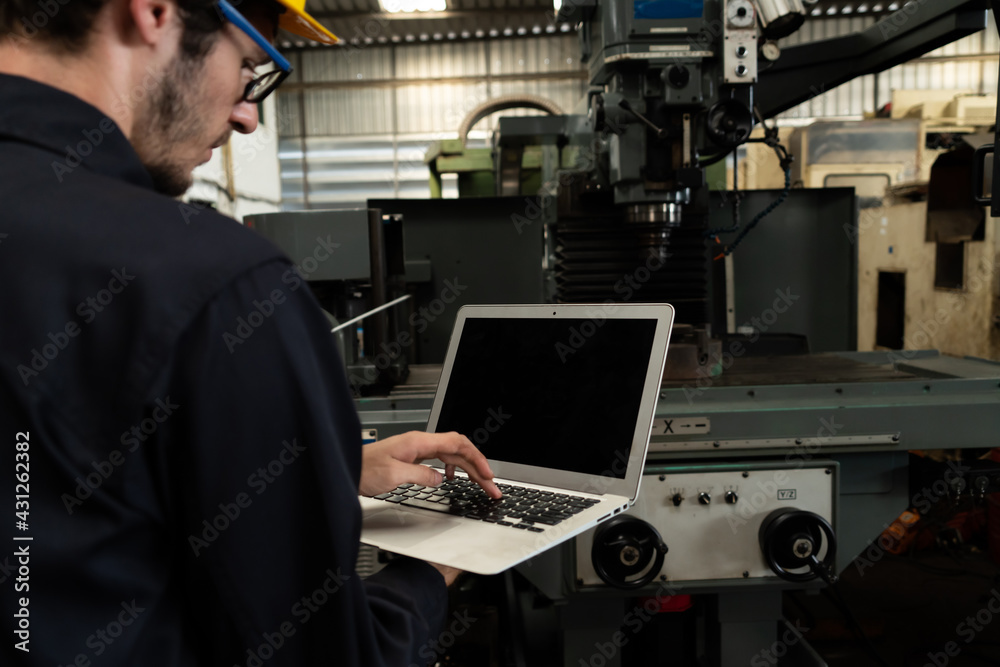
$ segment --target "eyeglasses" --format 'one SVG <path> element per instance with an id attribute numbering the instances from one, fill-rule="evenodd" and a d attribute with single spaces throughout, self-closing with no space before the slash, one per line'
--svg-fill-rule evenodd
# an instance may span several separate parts
<path id="1" fill-rule="evenodd" d="M 217 9 L 222 17 L 247 34 L 256 44 L 260 46 L 276 65 L 276 69 L 258 76 L 248 83 L 244 91 L 243 98 L 248 103 L 258 103 L 262 101 L 276 89 L 292 73 L 293 69 L 291 65 L 255 27 L 226 0 L 217 0 Z"/>

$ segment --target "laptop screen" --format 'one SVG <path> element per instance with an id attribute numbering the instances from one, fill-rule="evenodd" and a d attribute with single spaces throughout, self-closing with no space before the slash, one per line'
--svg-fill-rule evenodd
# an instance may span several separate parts
<path id="1" fill-rule="evenodd" d="M 464 324 L 435 431 L 456 431 L 467 436 L 488 459 L 595 475 L 624 478 L 628 462 L 657 324 L 656 319 L 594 319 L 468 318 Z"/>

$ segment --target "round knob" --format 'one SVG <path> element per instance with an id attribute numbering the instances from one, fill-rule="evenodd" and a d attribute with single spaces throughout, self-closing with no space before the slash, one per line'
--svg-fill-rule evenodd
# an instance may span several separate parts
<path id="1" fill-rule="evenodd" d="M 671 501 L 675 507 L 680 506 L 683 501 L 683 497 L 680 493 L 676 493 L 672 496 Z"/>
<path id="2" fill-rule="evenodd" d="M 668 82 L 675 88 L 681 89 L 686 87 L 690 81 L 691 76 L 688 68 L 682 65 L 674 65 L 667 71 L 665 73 Z"/>
<path id="3" fill-rule="evenodd" d="M 745 58 L 748 54 L 748 49 L 744 46 L 739 46 L 736 50 L 736 54 L 738 58 Z"/>
<path id="4" fill-rule="evenodd" d="M 736 67 L 736 72 L 737 76 L 742 77 L 746 76 L 748 72 L 748 68 L 744 65 L 740 65 Z"/>
<path id="5" fill-rule="evenodd" d="M 738 500 L 738 494 L 734 491 L 728 491 L 725 495 L 725 502 L 728 504 L 736 504 Z"/>
<path id="6" fill-rule="evenodd" d="M 700 492 L 698 498 L 698 502 L 703 505 L 708 505 L 711 501 L 711 497 L 709 493 L 705 492 Z"/>

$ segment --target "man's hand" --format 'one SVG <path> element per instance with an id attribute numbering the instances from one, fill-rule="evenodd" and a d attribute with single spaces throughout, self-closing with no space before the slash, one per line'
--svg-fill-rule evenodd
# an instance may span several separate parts
<path id="1" fill-rule="evenodd" d="M 479 484 L 490 497 L 499 498 L 502 494 L 492 481 L 493 475 L 484 456 L 465 436 L 454 432 L 437 434 L 413 431 L 363 446 L 363 458 L 359 494 L 371 496 L 387 492 L 404 483 L 412 483 L 428 486 L 435 486 L 443 482 L 441 474 L 429 467 L 418 463 L 423 460 L 437 458 L 446 463 L 446 474 L 449 479 L 453 478 L 456 465 L 465 471 L 472 480 Z"/>
<path id="2" fill-rule="evenodd" d="M 444 579 L 446 586 L 451 586 L 463 571 L 456 568 L 435 563 L 428 563 L 440 572 Z"/>

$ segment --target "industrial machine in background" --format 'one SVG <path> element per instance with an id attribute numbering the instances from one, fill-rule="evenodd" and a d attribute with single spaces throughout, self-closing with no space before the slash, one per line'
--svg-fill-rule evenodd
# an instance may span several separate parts
<path id="1" fill-rule="evenodd" d="M 271 240 L 282 249 L 295 264 L 295 270 L 284 275 L 283 280 L 289 290 L 310 288 L 330 320 L 351 386 L 357 394 L 385 393 L 406 380 L 409 374 L 408 358 L 401 345 L 390 349 L 387 342 L 397 340 L 404 327 L 401 323 L 401 311 L 391 307 L 409 300 L 404 279 L 406 271 L 400 216 L 384 215 L 377 208 L 333 212 L 317 211 L 290 213 L 272 213 L 248 216 L 244 224 Z M 411 279 L 422 269 L 429 274 L 429 267 L 411 263 L 409 268 Z"/>
<path id="2" fill-rule="evenodd" d="M 816 94 L 859 76 L 898 64 L 986 27 L 987 0 L 912 2 L 863 33 L 781 51 L 773 40 L 797 29 L 807 12 L 799 0 L 701 0 L 630 2 L 566 0 L 560 16 L 577 23 L 592 86 L 579 113 L 501 119 L 490 162 L 495 197 L 370 201 L 367 211 L 286 214 L 269 228 L 252 223 L 304 262 L 314 235 L 355 240 L 341 252 L 369 263 L 318 287 L 328 310 L 344 323 L 409 294 L 394 311 L 395 327 L 363 326 L 360 345 L 345 355 L 348 367 L 398 366 L 385 384 L 357 393 L 362 425 L 380 438 L 424 427 L 455 311 L 464 303 L 670 301 L 684 325 L 667 358 L 684 360 L 664 379 L 640 499 L 631 512 L 562 548 L 551 550 L 501 577 L 504 661 L 515 665 L 693 665 L 718 667 L 751 664 L 785 636 L 780 664 L 800 666 L 825 664 L 782 617 L 782 591 L 826 586 L 908 506 L 907 450 L 995 447 L 1000 426 L 1000 365 L 980 360 L 946 358 L 933 351 L 857 353 L 857 195 L 853 189 L 791 190 L 792 155 L 766 120 Z M 736 196 L 707 188 L 706 171 L 730 158 L 759 125 L 767 125 L 763 141 L 781 159 L 786 187 Z M 400 257 L 373 227 L 398 224 L 403 257 L 382 273 L 372 255 Z M 985 494 L 1000 489 L 999 472 L 982 474 Z M 395 291 L 375 287 L 378 275 L 391 275 Z M 541 178 L 524 178 L 528 164 Z M 430 156 L 438 166 L 448 150 Z M 483 188 L 482 173 L 469 187 Z"/>

